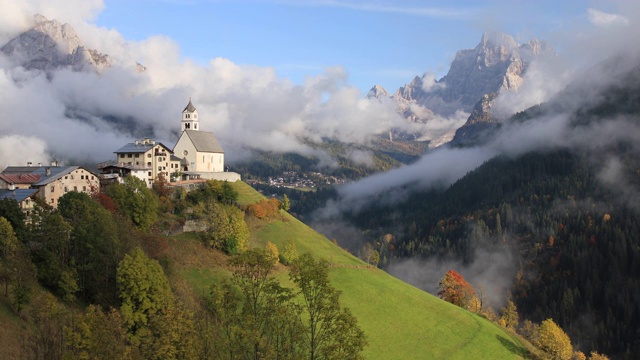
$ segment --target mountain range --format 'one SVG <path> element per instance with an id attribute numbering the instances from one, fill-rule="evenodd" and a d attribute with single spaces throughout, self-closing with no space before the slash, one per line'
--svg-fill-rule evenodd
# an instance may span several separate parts
<path id="1" fill-rule="evenodd" d="M 458 51 L 447 74 L 437 81 L 427 74 L 415 77 L 411 82 L 400 88 L 392 95 L 383 87 L 376 85 L 367 93 L 367 98 L 389 98 L 396 103 L 397 111 L 411 122 L 427 123 L 436 118 L 460 117 L 472 113 L 475 106 L 482 106 L 486 112 L 491 111 L 486 102 L 482 105 L 478 105 L 486 94 L 497 94 L 503 91 L 517 91 L 523 81 L 523 77 L 531 62 L 540 57 L 552 55 L 554 52 L 546 42 L 534 39 L 521 44 L 517 43 L 512 36 L 503 33 L 491 32 L 482 35 L 480 42 L 475 48 Z M 41 15 L 36 15 L 31 28 L 12 39 L 0 49 L 15 64 L 30 70 L 34 69 L 44 71 L 49 74 L 59 69 L 69 68 L 75 71 L 85 71 L 102 72 L 111 67 L 112 60 L 110 55 L 102 53 L 98 50 L 87 48 L 71 25 L 61 23 L 54 19 L 50 20 Z M 389 129 L 392 141 L 431 139 L 430 147 L 437 147 L 451 140 L 459 125 L 441 134 L 433 134 L 420 132 L 407 136 Z M 474 137 L 476 125 L 465 130 L 467 135 Z M 473 119 L 468 120 L 465 126 L 477 123 L 479 118 L 473 114 Z M 145 67 L 137 63 L 137 71 L 144 71 Z M 109 114 L 98 114 L 103 117 L 110 118 Z M 130 128 L 136 128 L 135 124 L 131 124 Z"/>

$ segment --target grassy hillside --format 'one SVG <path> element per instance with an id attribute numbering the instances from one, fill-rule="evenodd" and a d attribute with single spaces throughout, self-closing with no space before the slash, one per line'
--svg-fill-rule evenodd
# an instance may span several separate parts
<path id="1" fill-rule="evenodd" d="M 367 359 L 451 359 L 524 358 L 527 352 L 520 340 L 483 318 L 452 305 L 401 281 L 376 268 L 371 267 L 284 212 L 282 221 L 252 222 L 252 246 L 263 247 L 269 240 L 282 248 L 290 240 L 295 241 L 299 254 L 307 252 L 328 260 L 332 265 L 331 277 L 333 285 L 342 292 L 341 301 L 344 306 L 349 307 L 357 318 L 370 343 L 363 353 Z M 170 240 L 171 251 L 175 266 L 173 281 L 185 281 L 195 294 L 205 294 L 210 284 L 229 274 L 224 256 L 203 250 L 196 236 L 192 234 L 183 234 Z M 240 204 L 252 203 L 259 200 L 262 196 L 245 183 L 237 182 L 233 187 L 240 193 Z M 275 274 L 284 285 L 289 284 L 287 268 L 279 265 Z"/>

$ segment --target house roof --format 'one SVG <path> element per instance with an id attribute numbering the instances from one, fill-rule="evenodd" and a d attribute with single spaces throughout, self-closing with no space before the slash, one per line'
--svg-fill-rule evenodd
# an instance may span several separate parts
<path id="1" fill-rule="evenodd" d="M 196 109 L 194 105 L 192 104 L 191 99 L 190 99 L 188 104 L 183 111 L 183 112 L 187 111 L 192 112 L 196 111 Z"/>
<path id="2" fill-rule="evenodd" d="M 201 152 L 224 153 L 223 149 L 216 138 L 211 132 L 207 132 L 194 130 L 185 130 L 184 133 L 188 136 L 195 147 L 197 151 Z"/>
<path id="3" fill-rule="evenodd" d="M 40 174 L 22 173 L 10 173 L 4 174 L 0 174 L 0 179 L 10 184 L 32 184 L 38 182 L 42 176 Z"/>
<path id="4" fill-rule="evenodd" d="M 117 150 L 113 153 L 119 154 L 117 153 L 144 153 L 153 148 L 154 146 L 159 145 L 166 149 L 166 150 L 171 151 L 168 147 L 160 142 L 153 141 L 153 143 L 149 142 L 143 143 L 140 141 L 138 141 L 137 144 L 135 142 L 129 143 Z"/>
<path id="5" fill-rule="evenodd" d="M 35 189 L 18 189 L 12 190 L 0 189 L 0 199 L 10 198 L 15 200 L 19 203 L 32 196 L 39 190 Z"/>
<path id="6" fill-rule="evenodd" d="M 58 179 L 81 167 L 77 166 L 47 166 L 25 167 L 17 167 L 9 166 L 2 173 L 2 175 L 17 175 L 21 174 L 23 175 L 39 176 L 39 180 L 30 184 L 34 186 L 42 186 Z M 98 175 L 94 172 L 82 167 L 83 169 L 91 174 Z M 47 169 L 49 169 L 49 175 L 47 175 Z"/>

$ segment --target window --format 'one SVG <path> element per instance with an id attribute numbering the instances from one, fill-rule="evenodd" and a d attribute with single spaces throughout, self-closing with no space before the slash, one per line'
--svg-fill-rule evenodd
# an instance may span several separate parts
<path id="1" fill-rule="evenodd" d="M 132 154 L 130 153 L 128 154 L 127 155 L 128 158 L 132 158 Z"/>
<path id="2" fill-rule="evenodd" d="M 86 186 L 83 186 L 83 192 L 86 192 Z"/>
<path id="3" fill-rule="evenodd" d="M 81 175 L 81 180 L 84 180 L 84 175 Z"/>
<path id="4" fill-rule="evenodd" d="M 65 179 L 68 179 L 68 176 L 65 176 Z"/>
<path id="5" fill-rule="evenodd" d="M 188 123 L 185 124 L 185 129 L 190 129 L 190 124 Z"/>
<path id="6" fill-rule="evenodd" d="M 91 176 L 91 180 L 94 180 L 94 176 L 92 174 Z"/>
<path id="7" fill-rule="evenodd" d="M 186 119 L 190 118 L 190 114 L 185 114 L 185 118 L 188 118 Z"/>
<path id="8" fill-rule="evenodd" d="M 67 188 L 65 185 L 64 190 L 65 193 L 68 192 L 68 186 Z"/>
<path id="9" fill-rule="evenodd" d="M 77 191 L 77 186 L 74 186 L 74 191 L 78 192 Z"/>
<path id="10" fill-rule="evenodd" d="M 183 153 L 185 156 L 188 155 L 188 151 L 186 150 L 184 150 Z"/>
<path id="11" fill-rule="evenodd" d="M 151 162 L 147 162 L 147 166 L 152 166 L 152 163 Z"/>
<path id="12" fill-rule="evenodd" d="M 147 158 L 151 158 L 152 157 L 151 153 L 148 153 L 147 156 Z"/>
<path id="13" fill-rule="evenodd" d="M 139 156 L 139 154 L 135 154 L 135 158 L 138 158 Z"/>
<path id="14" fill-rule="evenodd" d="M 52 198 L 50 200 L 51 205 L 52 204 L 53 204 L 55 200 Z"/>
<path id="15" fill-rule="evenodd" d="M 197 124 L 194 124 L 194 129 L 197 129 Z"/>
<path id="16" fill-rule="evenodd" d="M 74 175 L 70 175 L 70 179 L 73 180 L 74 180 Z"/>
<path id="17" fill-rule="evenodd" d="M 50 191 L 52 194 L 55 190 L 55 186 L 52 185 L 50 189 Z"/>
<path id="18" fill-rule="evenodd" d="M 150 177 L 152 176 L 152 172 L 150 170 L 148 173 L 149 178 Z"/>

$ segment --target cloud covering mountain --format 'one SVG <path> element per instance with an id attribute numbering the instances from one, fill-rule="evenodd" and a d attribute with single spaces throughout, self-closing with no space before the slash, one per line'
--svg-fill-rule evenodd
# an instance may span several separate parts
<path id="1" fill-rule="evenodd" d="M 181 110 L 191 96 L 202 115 L 201 121 L 203 129 L 214 132 L 224 146 L 231 161 L 250 155 L 251 149 L 291 152 L 328 157 L 307 145 L 308 141 L 321 141 L 324 137 L 346 142 L 362 143 L 392 127 L 421 132 L 420 125 L 408 123 L 397 114 L 391 101 L 365 99 L 358 89 L 348 84 L 348 75 L 342 67 L 327 68 L 321 75 L 307 78 L 304 84 L 296 85 L 276 75 L 274 69 L 236 64 L 222 57 L 214 58 L 203 66 L 181 57 L 178 44 L 165 37 L 158 36 L 139 41 L 127 41 L 116 30 L 96 27 L 90 22 L 103 6 L 101 2 L 67 1 L 37 2 L 14 4 L 3 8 L 0 38 L 5 44 L 18 37 L 0 56 L 0 91 L 5 94 L 0 101 L 2 141 L 19 141 L 34 145 L 25 147 L 39 151 L 4 154 L 1 166 L 29 161 L 44 162 L 51 157 L 91 162 L 110 158 L 112 151 L 135 137 L 152 136 L 169 144 L 176 140 Z M 49 20 L 58 19 L 62 25 L 52 27 L 68 34 L 73 28 L 78 35 L 62 39 L 53 35 L 39 38 L 57 41 L 60 47 L 91 49 L 109 56 L 110 67 L 99 72 L 82 70 L 72 64 L 63 62 L 46 71 L 24 64 L 26 41 L 35 37 L 18 38 L 22 32 L 35 30 L 33 16 L 40 12 Z M 55 4 L 71 11 L 65 13 L 55 9 Z M 137 63 L 144 64 L 146 71 L 140 72 Z M 46 151 L 41 151 L 41 143 L 46 144 Z"/>

